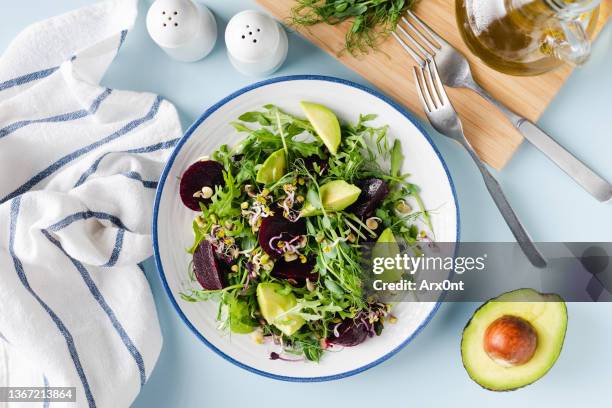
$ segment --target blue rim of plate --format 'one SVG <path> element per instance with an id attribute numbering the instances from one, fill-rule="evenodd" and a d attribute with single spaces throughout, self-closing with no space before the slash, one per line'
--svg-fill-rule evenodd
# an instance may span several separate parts
<path id="1" fill-rule="evenodd" d="M 410 121 L 421 133 L 432 147 L 443 167 L 450 185 L 456 209 L 457 228 L 456 233 L 456 242 L 459 243 L 460 237 L 460 221 L 459 208 L 455 188 L 447 166 L 439 151 L 425 130 L 411 114 L 390 98 L 375 90 L 348 80 L 335 77 L 316 75 L 291 75 L 272 78 L 255 83 L 238 90 L 217 102 L 204 112 L 189 128 L 174 148 L 164 168 L 156 190 L 153 214 L 152 232 L 155 263 L 164 288 L 173 306 L 181 319 L 194 334 L 206 345 L 217 354 L 235 365 L 253 373 L 266 377 L 289 382 L 321 382 L 335 380 L 355 375 L 367 370 L 385 361 L 396 354 L 414 339 L 432 319 L 441 305 L 441 300 L 439 300 L 426 318 L 412 334 L 399 345 L 380 358 L 365 365 L 342 373 L 327 376 L 313 377 L 295 377 L 278 375 L 263 371 L 240 362 L 226 354 L 211 343 L 197 330 L 185 315 L 176 300 L 167 282 L 159 254 L 159 245 L 157 235 L 157 225 L 160 199 L 169 172 L 178 153 L 197 128 L 212 114 L 228 102 L 250 91 L 271 84 L 299 80 L 306 80 L 325 81 L 349 86 L 368 93 L 380 99 L 395 109 Z"/>

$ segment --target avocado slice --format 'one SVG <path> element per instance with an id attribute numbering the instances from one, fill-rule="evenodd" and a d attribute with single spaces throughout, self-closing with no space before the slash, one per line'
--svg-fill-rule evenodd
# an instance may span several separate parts
<path id="1" fill-rule="evenodd" d="M 380 235 L 377 240 L 377 241 L 372 250 L 372 258 L 395 258 L 400 252 L 400 248 L 394 235 L 390 228 L 386 228 Z M 388 269 L 386 268 L 378 277 L 384 282 L 396 282 L 400 280 L 402 276 L 402 271 L 396 268 L 392 268 Z"/>
<path id="2" fill-rule="evenodd" d="M 258 183 L 267 184 L 274 183 L 285 175 L 287 164 L 284 150 L 281 149 L 274 152 L 266 159 L 257 173 L 256 180 Z"/>
<path id="3" fill-rule="evenodd" d="M 272 324 L 289 337 L 292 335 L 306 322 L 302 317 L 288 313 L 287 312 L 297 305 L 297 300 L 294 293 L 282 294 L 283 286 L 277 283 L 269 282 L 263 282 L 258 284 L 256 291 L 257 300 L 263 317 L 270 324 Z"/>
<path id="4" fill-rule="evenodd" d="M 334 212 L 343 210 L 355 202 L 358 198 L 361 192 L 360 188 L 343 180 L 333 180 L 319 187 L 320 198 L 321 204 L 326 211 Z M 321 209 L 311 203 L 307 197 L 307 199 L 301 211 L 301 215 L 305 217 L 321 214 Z"/>
<path id="5" fill-rule="evenodd" d="M 531 384 L 546 374 L 555 363 L 562 349 L 567 326 L 567 310 L 563 299 L 555 294 L 541 294 L 532 289 L 519 289 L 502 295 L 483 304 L 474 314 L 464 329 L 461 344 L 461 352 L 463 364 L 469 376 L 482 387 L 494 391 L 509 391 Z"/>
<path id="6" fill-rule="evenodd" d="M 339 122 L 335 114 L 328 108 L 320 104 L 303 101 L 300 104 L 302 109 L 310 123 L 311 123 L 317 134 L 321 139 L 332 155 L 336 155 L 339 146 L 341 141 L 341 131 Z"/>

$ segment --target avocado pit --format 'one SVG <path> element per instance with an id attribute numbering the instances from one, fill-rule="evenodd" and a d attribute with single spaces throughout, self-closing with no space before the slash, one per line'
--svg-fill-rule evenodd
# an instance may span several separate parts
<path id="1" fill-rule="evenodd" d="M 491 323 L 486 330 L 484 334 L 484 349 L 488 356 L 497 363 L 504 366 L 518 366 L 529 362 L 535 353 L 538 341 L 537 333 L 531 324 L 526 320 L 520 317 L 508 315 L 504 315 Z"/>

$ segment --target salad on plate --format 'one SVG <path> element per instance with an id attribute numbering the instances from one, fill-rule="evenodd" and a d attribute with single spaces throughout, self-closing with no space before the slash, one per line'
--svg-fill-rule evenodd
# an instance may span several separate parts
<path id="1" fill-rule="evenodd" d="M 188 302 L 217 301 L 219 329 L 238 334 L 250 334 L 256 343 L 269 343 L 276 347 L 270 359 L 319 361 L 325 350 L 357 345 L 383 332 L 385 324 L 395 322 L 391 305 L 365 293 L 362 251 L 365 243 L 414 243 L 421 240 L 429 240 L 432 230 L 429 213 L 425 209 L 417 186 L 408 181 L 409 175 L 401 173 L 403 158 L 401 142 L 388 136 L 388 126 L 374 126 L 375 115 L 360 115 L 357 123 L 341 123 L 331 110 L 318 103 L 300 102 L 305 118 L 290 114 L 273 105 L 265 105 L 260 111 L 244 112 L 232 126 L 247 136 L 235 146 L 222 145 L 209 157 L 203 157 L 184 171 L 180 181 L 180 193 L 183 204 L 197 213 L 193 221 L 194 243 L 188 251 L 193 258 L 188 272 L 193 285 L 181 292 L 181 298 Z"/>

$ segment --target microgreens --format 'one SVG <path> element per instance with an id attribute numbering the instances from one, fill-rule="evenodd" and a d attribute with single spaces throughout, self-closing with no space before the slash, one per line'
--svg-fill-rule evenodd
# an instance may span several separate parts
<path id="1" fill-rule="evenodd" d="M 218 318 L 222 328 L 238 333 L 246 333 L 255 329 L 259 337 L 279 344 L 286 353 L 301 355 L 310 361 L 319 361 L 332 327 L 336 327 L 343 319 L 379 315 L 382 306 L 372 304 L 365 298 L 362 266 L 360 262 L 363 243 L 375 241 L 383 228 L 390 228 L 395 235 L 409 243 L 419 239 L 419 220 L 431 226 L 429 214 L 423 206 L 418 187 L 407 181 L 408 175 L 400 173 L 404 159 L 400 140 L 390 141 L 388 126 L 373 126 L 377 115 L 360 115 L 357 123 L 341 125 L 341 142 L 336 155 L 330 155 L 308 121 L 290 114 L 273 105 L 265 105 L 262 110 L 243 113 L 232 125 L 236 131 L 245 134 L 245 138 L 233 148 L 223 144 L 212 157 L 223 165 L 224 187 L 216 187 L 209 203 L 201 205 L 201 212 L 193 222 L 194 243 L 188 252 L 193 253 L 204 238 L 231 259 L 232 268 L 227 275 L 227 286 L 220 290 L 189 289 L 180 296 L 185 301 L 193 302 L 219 300 Z M 258 229 L 263 217 L 272 216 L 277 212 L 299 218 L 301 206 L 307 201 L 320 215 L 304 217 L 307 234 L 292 250 L 299 250 L 296 262 L 312 260 L 318 279 L 299 286 L 270 275 L 275 262 L 262 249 L 258 241 Z M 388 182 L 390 192 L 378 206 L 375 215 L 382 225 L 374 230 L 351 211 L 327 211 L 321 201 L 321 186 L 336 179 L 356 184 L 361 180 L 374 177 Z M 276 318 L 275 322 L 266 322 L 257 306 L 256 287 L 261 282 L 273 282 L 281 285 L 280 294 L 295 296 L 297 303 Z M 281 177 L 266 185 L 257 182 L 257 173 L 268 156 L 281 149 L 285 152 L 288 168 Z M 344 1 L 360 8 L 366 7 L 365 13 L 389 7 L 398 12 L 407 6 L 403 2 L 373 1 Z M 288 322 L 291 316 L 298 316 L 306 323 L 289 337 L 274 325 Z M 396 206 L 411 197 L 419 207 L 419 211 L 399 212 Z M 375 332 L 380 333 L 382 322 L 376 321 Z M 301 1 L 305 5 L 315 2 Z"/>

